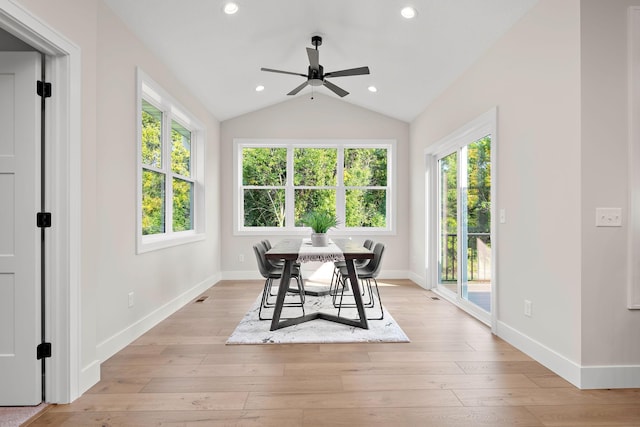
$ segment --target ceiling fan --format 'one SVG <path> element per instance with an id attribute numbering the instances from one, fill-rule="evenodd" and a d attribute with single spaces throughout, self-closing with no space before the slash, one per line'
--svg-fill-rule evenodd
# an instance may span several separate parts
<path id="1" fill-rule="evenodd" d="M 266 68 L 261 68 L 262 71 L 294 75 L 299 76 L 306 77 L 307 81 L 298 86 L 286 95 L 295 95 L 308 85 L 315 86 L 324 86 L 339 96 L 344 97 L 350 93 L 325 79 L 329 78 L 346 76 L 365 75 L 370 73 L 368 66 L 337 71 L 324 73 L 324 68 L 319 63 L 319 55 L 318 48 L 322 43 L 322 37 L 318 36 L 313 36 L 311 40 L 316 49 L 306 48 L 309 61 L 309 65 L 307 74 L 284 71 Z"/>

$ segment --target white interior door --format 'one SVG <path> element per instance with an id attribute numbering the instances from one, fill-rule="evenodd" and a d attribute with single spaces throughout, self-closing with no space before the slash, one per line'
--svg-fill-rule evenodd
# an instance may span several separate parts
<path id="1" fill-rule="evenodd" d="M 40 100 L 36 93 L 36 83 L 40 76 L 40 54 L 36 52 L 0 52 L 0 379 L 0 406 L 36 405 L 41 402 L 42 394 L 41 362 L 37 360 L 36 349 L 41 340 L 40 327 L 40 232 L 36 225 L 36 214 L 39 210 L 40 190 Z"/>

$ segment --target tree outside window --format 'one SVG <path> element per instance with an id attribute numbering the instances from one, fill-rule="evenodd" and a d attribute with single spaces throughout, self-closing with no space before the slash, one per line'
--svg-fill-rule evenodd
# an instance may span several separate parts
<path id="1" fill-rule="evenodd" d="M 302 143 L 242 143 L 237 146 L 241 179 L 238 204 L 242 211 L 241 228 L 288 229 L 292 230 L 304 227 L 300 219 L 309 211 L 320 211 L 335 215 L 340 219 L 341 229 L 368 229 L 389 230 L 390 163 L 391 145 L 387 142 L 383 144 L 370 144 L 326 143 L 321 146 Z"/>

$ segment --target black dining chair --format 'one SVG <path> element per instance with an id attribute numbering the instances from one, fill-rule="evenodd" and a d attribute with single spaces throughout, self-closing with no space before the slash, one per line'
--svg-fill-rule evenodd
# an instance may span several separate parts
<path id="1" fill-rule="evenodd" d="M 265 255 L 266 252 L 262 243 L 257 243 L 253 247 L 260 274 L 265 278 L 265 282 L 262 295 L 259 311 L 259 320 L 272 320 L 269 318 L 262 318 L 262 308 L 271 308 L 275 306 L 275 302 L 268 301 L 270 296 L 277 296 L 271 292 L 273 281 L 281 279 L 283 271 L 283 267 L 275 267 L 269 263 Z M 283 307 L 301 307 L 303 315 L 305 314 L 304 307 L 304 285 L 301 277 L 299 273 L 299 269 L 294 266 L 291 272 L 291 278 L 296 279 L 298 289 L 289 288 L 288 291 L 293 292 L 298 294 L 300 299 L 300 303 L 284 303 Z"/>
<path id="2" fill-rule="evenodd" d="M 335 261 L 334 264 L 334 269 L 331 281 L 329 291 L 329 295 L 335 296 L 337 293 L 338 285 L 340 282 L 340 273 L 341 269 L 346 269 L 346 261 Z M 370 259 L 363 259 L 361 260 L 354 260 L 354 267 L 357 269 L 362 268 L 369 263 Z M 363 247 L 370 249 L 374 246 L 374 241 L 370 239 L 366 239 L 363 243 Z"/>
<path id="3" fill-rule="evenodd" d="M 283 268 L 285 262 L 282 260 L 276 260 L 266 259 L 267 264 L 271 264 L 275 268 Z M 297 267 L 297 274 L 299 278 L 302 283 L 304 282 L 302 275 L 301 263 L 297 262 L 293 262 L 293 268 L 296 269 Z M 267 239 L 260 242 L 263 246 L 265 250 L 265 252 L 269 251 L 272 247 L 271 242 Z M 277 295 L 270 292 L 269 296 L 275 296 Z"/>
<path id="4" fill-rule="evenodd" d="M 377 280 L 381 268 L 385 245 L 382 243 L 377 243 L 374 247 L 373 252 L 374 256 L 365 266 L 356 270 L 357 275 L 364 292 L 365 288 L 369 296 L 369 301 L 362 304 L 369 309 L 375 307 L 375 300 L 372 283 L 373 282 L 380 309 L 380 317 L 372 318 L 368 318 L 368 320 L 380 320 L 384 318 L 384 312 L 381 301 Z M 340 269 L 341 285 L 342 287 L 339 300 L 337 302 L 337 296 L 334 296 L 334 306 L 338 308 L 338 317 L 340 314 L 340 309 L 347 307 L 355 307 L 355 303 L 344 303 L 344 294 L 346 286 L 346 282 L 349 278 L 347 268 Z"/>

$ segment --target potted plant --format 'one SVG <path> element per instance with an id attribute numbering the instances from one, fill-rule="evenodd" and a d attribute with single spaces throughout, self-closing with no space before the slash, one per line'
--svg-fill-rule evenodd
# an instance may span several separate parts
<path id="1" fill-rule="evenodd" d="M 311 238 L 312 246 L 327 246 L 328 242 L 326 233 L 329 229 L 338 226 L 338 220 L 336 216 L 323 211 L 313 211 L 306 214 L 301 220 L 303 224 L 312 228 L 313 232 Z"/>

